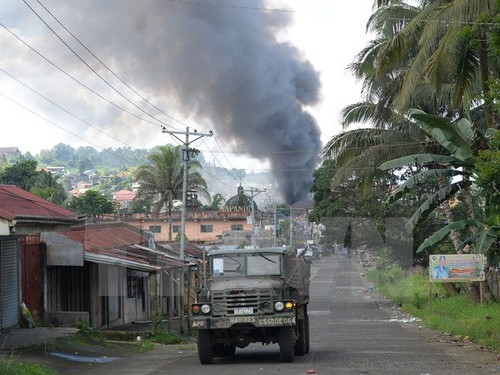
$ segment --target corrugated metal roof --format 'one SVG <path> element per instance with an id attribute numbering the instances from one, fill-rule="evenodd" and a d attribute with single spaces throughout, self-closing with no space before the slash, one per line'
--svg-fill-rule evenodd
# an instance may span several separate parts
<path id="1" fill-rule="evenodd" d="M 112 223 L 104 223 L 90 224 L 80 227 L 75 227 L 60 234 L 83 244 L 84 252 L 84 259 L 89 262 L 108 264 L 114 264 L 134 269 L 149 271 L 149 272 L 165 268 L 170 268 L 183 266 L 181 262 L 165 253 L 148 247 L 148 237 L 147 233 L 135 227 L 123 222 L 114 222 Z"/>
<path id="2" fill-rule="evenodd" d="M 134 199 L 136 195 L 134 192 L 126 190 L 121 190 L 116 192 L 115 192 L 111 195 L 113 195 L 113 199 L 119 201 L 130 201 Z"/>
<path id="3" fill-rule="evenodd" d="M 116 222 L 112 223 L 108 223 L 88 224 L 84 226 L 75 227 L 62 233 L 65 236 L 82 243 L 85 251 L 94 252 L 101 252 L 106 249 L 110 249 L 124 247 L 132 245 L 148 243 L 148 237 L 145 232 L 135 227 L 122 222 Z"/>
<path id="4" fill-rule="evenodd" d="M 59 206 L 31 193 L 13 185 L 0 185 L 0 217 L 10 220 L 14 220 L 34 218 L 38 220 L 50 219 L 75 221 L 79 219 L 79 214 Z"/>

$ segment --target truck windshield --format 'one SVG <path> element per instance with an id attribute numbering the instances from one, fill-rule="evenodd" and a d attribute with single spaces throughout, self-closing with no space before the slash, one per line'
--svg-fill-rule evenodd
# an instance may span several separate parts
<path id="1" fill-rule="evenodd" d="M 212 258 L 212 273 L 213 277 L 229 277 L 252 276 L 276 276 L 280 275 L 281 269 L 281 265 L 280 256 L 275 254 L 267 254 L 257 253 L 255 254 L 240 254 L 222 255 Z"/>

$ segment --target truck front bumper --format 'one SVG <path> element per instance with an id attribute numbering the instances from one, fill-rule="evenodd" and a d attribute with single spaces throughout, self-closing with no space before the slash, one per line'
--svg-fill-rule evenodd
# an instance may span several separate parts
<path id="1" fill-rule="evenodd" d="M 191 319 L 191 324 L 192 328 L 205 329 L 225 329 L 230 328 L 236 325 L 252 325 L 257 328 L 264 327 L 292 326 L 296 324 L 295 314 L 278 314 L 280 315 L 264 316 L 257 316 L 253 315 L 228 317 L 194 316 Z"/>

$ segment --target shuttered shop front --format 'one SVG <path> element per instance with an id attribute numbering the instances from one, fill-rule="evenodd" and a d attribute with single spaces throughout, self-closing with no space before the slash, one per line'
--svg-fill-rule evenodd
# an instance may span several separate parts
<path id="1" fill-rule="evenodd" d="M 9 239 L 7 240 L 0 240 L 0 328 L 7 328 L 15 326 L 18 324 L 18 313 L 20 304 L 19 299 L 19 281 L 18 258 L 18 243 L 16 239 Z"/>

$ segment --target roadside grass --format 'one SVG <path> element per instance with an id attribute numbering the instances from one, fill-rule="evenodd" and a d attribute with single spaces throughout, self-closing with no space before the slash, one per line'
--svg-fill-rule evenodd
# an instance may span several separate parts
<path id="1" fill-rule="evenodd" d="M 45 366 L 23 362 L 16 359 L 12 357 L 7 357 L 0 354 L 0 373 L 3 375 L 55 375 L 56 372 Z"/>
<path id="2" fill-rule="evenodd" d="M 469 296 L 464 293 L 450 296 L 441 283 L 432 283 L 432 289 L 431 306 L 429 306 L 429 280 L 427 276 L 420 275 L 406 276 L 403 270 L 397 268 L 393 268 L 384 272 L 376 270 L 371 270 L 366 273 L 367 278 L 375 284 L 379 292 L 401 306 L 403 310 L 412 316 L 421 319 L 423 325 L 447 333 L 459 336 L 463 339 L 472 341 L 490 347 L 496 351 L 500 351 L 500 304 L 493 302 L 485 302 L 481 305 L 472 301 Z"/>

